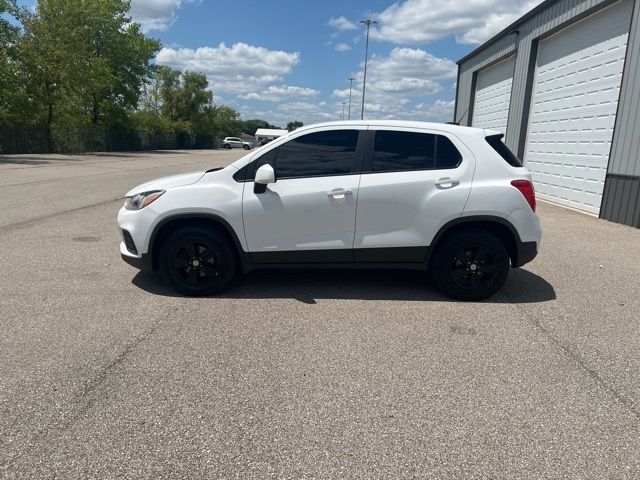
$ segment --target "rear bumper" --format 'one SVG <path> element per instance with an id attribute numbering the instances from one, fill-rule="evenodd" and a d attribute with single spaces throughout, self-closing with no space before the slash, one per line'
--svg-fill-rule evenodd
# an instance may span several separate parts
<path id="1" fill-rule="evenodd" d="M 518 242 L 517 249 L 517 259 L 513 266 L 514 267 L 520 267 L 530 262 L 537 256 L 538 252 L 538 243 L 534 241 L 529 242 Z"/>
<path id="2" fill-rule="evenodd" d="M 530 262 L 536 257 L 540 247 L 542 234 L 542 230 L 539 217 L 528 207 L 515 210 L 505 219 L 515 228 L 516 252 L 516 258 L 513 265 L 515 267 L 520 267 Z"/>

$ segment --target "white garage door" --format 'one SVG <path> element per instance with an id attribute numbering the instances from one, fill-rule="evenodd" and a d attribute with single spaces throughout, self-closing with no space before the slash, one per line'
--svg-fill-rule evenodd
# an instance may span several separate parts
<path id="1" fill-rule="evenodd" d="M 538 54 L 525 157 L 526 166 L 532 173 L 538 196 L 552 201 L 594 213 L 599 212 L 610 150 L 623 69 L 632 7 L 631 0 L 622 0 L 616 4 L 540 42 Z"/>
<path id="2" fill-rule="evenodd" d="M 506 134 L 507 121 L 509 109 L 514 68 L 514 58 L 513 56 L 493 66 L 479 72 L 477 76 L 475 98 L 472 119 L 473 126 L 481 128 L 486 128 L 500 131 Z"/>

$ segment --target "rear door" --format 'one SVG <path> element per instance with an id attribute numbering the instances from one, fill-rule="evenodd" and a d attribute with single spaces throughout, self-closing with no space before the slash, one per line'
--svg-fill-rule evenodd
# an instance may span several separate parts
<path id="1" fill-rule="evenodd" d="M 276 182 L 268 185 L 265 192 L 255 193 L 253 180 L 246 183 L 243 196 L 243 217 L 247 242 L 252 259 L 257 263 L 352 262 L 356 204 L 361 156 L 358 152 L 359 130 L 352 127 L 302 133 L 275 149 L 270 150 L 255 160 L 254 171 L 260 165 L 268 163 L 275 167 Z"/>
<path id="2" fill-rule="evenodd" d="M 446 132 L 382 127 L 369 127 L 370 154 L 365 156 L 358 197 L 354 253 L 356 261 L 363 262 L 393 261 L 402 262 L 418 262 L 424 260 L 427 249 L 436 233 L 444 223 L 461 215 L 470 192 L 475 163 L 473 155 L 457 137 Z"/>

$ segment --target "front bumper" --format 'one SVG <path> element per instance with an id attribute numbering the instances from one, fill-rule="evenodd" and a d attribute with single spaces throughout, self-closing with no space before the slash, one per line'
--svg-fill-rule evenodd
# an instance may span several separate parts
<path id="1" fill-rule="evenodd" d="M 149 255 L 145 254 L 139 255 L 135 255 L 128 251 L 124 241 L 120 242 L 120 251 L 122 259 L 127 263 L 132 266 L 142 271 L 149 272 L 153 271 L 151 259 Z"/>

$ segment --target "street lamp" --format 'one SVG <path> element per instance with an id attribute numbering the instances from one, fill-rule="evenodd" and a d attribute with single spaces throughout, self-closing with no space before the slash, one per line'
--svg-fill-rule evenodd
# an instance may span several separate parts
<path id="1" fill-rule="evenodd" d="M 348 119 L 350 120 L 351 105 L 352 93 L 352 84 L 355 79 L 354 77 L 347 77 L 347 81 L 348 79 L 350 81 L 349 94 L 348 114 Z"/>
<path id="2" fill-rule="evenodd" d="M 368 53 L 369 33 L 371 24 L 377 24 L 378 22 L 374 20 L 370 19 L 365 20 L 361 20 L 360 23 L 365 24 L 367 27 L 366 39 L 365 56 L 364 76 L 363 81 L 362 103 L 361 114 L 361 120 L 363 119 L 364 115 L 365 99 L 366 79 L 367 71 Z"/>

